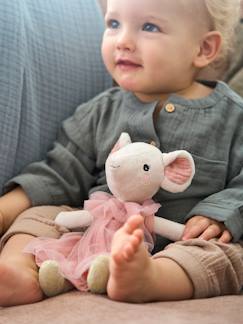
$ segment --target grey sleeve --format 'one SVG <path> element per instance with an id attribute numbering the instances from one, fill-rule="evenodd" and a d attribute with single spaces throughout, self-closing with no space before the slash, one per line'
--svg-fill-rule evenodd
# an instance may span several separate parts
<path id="1" fill-rule="evenodd" d="M 243 144 L 243 131 L 242 127 L 237 127 L 229 156 L 228 167 L 228 175 L 224 189 L 209 196 L 196 205 L 189 213 L 186 218 L 186 220 L 195 215 L 202 215 L 224 223 L 227 229 L 231 232 L 234 241 L 238 241 L 243 235 Z M 209 184 L 215 179 L 211 178 L 208 180 Z M 215 177 L 220 177 L 223 175 L 215 174 Z"/>
<path id="2" fill-rule="evenodd" d="M 89 190 L 96 180 L 94 174 L 96 156 L 94 144 L 93 133 L 95 130 L 95 119 L 91 102 L 90 102 L 79 107 L 73 116 L 66 120 L 63 124 L 58 139 L 55 143 L 53 149 L 49 151 L 45 160 L 28 165 L 21 174 L 15 177 L 7 183 L 6 190 L 9 190 L 17 184 L 21 186 L 30 198 L 33 206 L 40 205 L 54 205 L 67 204 L 73 206 L 82 206 L 83 200 L 87 198 Z"/>

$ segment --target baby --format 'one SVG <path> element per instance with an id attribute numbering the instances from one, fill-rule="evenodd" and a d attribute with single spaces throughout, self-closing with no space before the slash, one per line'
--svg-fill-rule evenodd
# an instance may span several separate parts
<path id="1" fill-rule="evenodd" d="M 197 298 L 240 293 L 243 282 L 243 251 L 240 241 L 243 234 L 243 127 L 243 100 L 222 82 L 210 82 L 198 80 L 199 73 L 209 65 L 220 64 L 227 56 L 232 45 L 233 35 L 240 11 L 240 0 L 107 0 L 106 25 L 102 47 L 102 53 L 105 65 L 113 78 L 120 87 L 111 89 L 78 108 L 73 116 L 64 122 L 59 138 L 45 161 L 32 164 L 7 184 L 8 191 L 19 185 L 0 199 L 0 208 L 3 226 L 2 250 L 0 268 L 0 305 L 10 305 L 37 301 L 43 298 L 37 279 L 37 269 L 33 256 L 22 253 L 24 246 L 35 236 L 58 236 L 46 219 L 48 214 L 52 220 L 63 207 L 39 207 L 27 209 L 32 206 L 49 205 L 59 205 L 79 206 L 92 190 L 107 190 L 104 174 L 105 160 L 121 132 L 129 132 L 133 141 L 153 142 L 164 152 L 180 149 L 188 150 L 193 156 L 196 166 L 196 174 L 191 186 L 185 192 L 172 195 L 161 189 L 154 199 L 163 205 L 157 215 L 186 224 L 183 240 L 169 245 L 160 244 L 159 251 L 151 257 L 144 247 L 141 227 L 143 220 L 139 214 L 131 217 L 115 235 L 112 245 L 109 279 L 107 293 L 111 299 L 130 302 L 141 302 Z M 25 210 L 24 214 L 10 226 L 17 216 Z M 21 234 L 18 226 L 22 219 Z M 23 290 L 28 292 L 23 298 Z"/>

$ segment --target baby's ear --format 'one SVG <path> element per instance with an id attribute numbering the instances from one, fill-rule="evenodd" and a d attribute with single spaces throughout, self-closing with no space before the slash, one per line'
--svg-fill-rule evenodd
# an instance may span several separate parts
<path id="1" fill-rule="evenodd" d="M 211 63 L 216 60 L 217 60 L 221 47 L 222 43 L 222 38 L 220 33 L 216 31 L 211 31 L 204 35 L 203 39 L 201 41 L 200 47 L 198 52 L 195 58 L 194 59 L 194 66 L 201 69 L 206 67 Z"/>
<path id="2" fill-rule="evenodd" d="M 127 145 L 132 143 L 131 140 L 131 139 L 128 133 L 122 132 L 118 140 L 114 146 L 111 152 L 112 153 L 116 152 L 117 151 L 123 147 Z"/>
<path id="3" fill-rule="evenodd" d="M 195 173 L 195 167 L 193 159 L 191 155 L 187 151 L 182 150 L 176 151 L 169 153 L 162 153 L 163 158 L 164 168 L 164 177 L 160 186 L 167 191 L 175 193 L 184 191 L 191 183 L 193 177 Z"/>

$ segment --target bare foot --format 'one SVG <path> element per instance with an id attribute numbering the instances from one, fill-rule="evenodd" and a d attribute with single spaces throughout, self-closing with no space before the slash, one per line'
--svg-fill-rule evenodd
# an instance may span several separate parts
<path id="1" fill-rule="evenodd" d="M 148 293 L 148 285 L 151 281 L 151 258 L 147 251 L 143 242 L 143 231 L 139 228 L 143 221 L 143 216 L 137 215 L 130 218 L 124 226 L 116 232 L 112 244 L 110 267 L 110 275 L 107 288 L 108 295 L 111 299 L 123 301 L 138 302 L 148 301 L 147 291 Z"/>
<path id="2" fill-rule="evenodd" d="M 38 276 L 37 272 L 33 269 L 29 268 L 24 268 L 20 266 L 16 263 L 12 263 L 0 262 L 0 306 L 11 306 L 31 303 L 39 301 L 43 299 L 43 294 L 40 288 L 38 280 Z"/>
<path id="3" fill-rule="evenodd" d="M 145 247 L 143 240 L 143 232 L 140 226 L 143 222 L 143 216 L 137 215 L 129 218 L 122 228 L 115 233 L 112 244 L 110 266 L 110 275 L 107 287 L 107 293 L 110 298 L 114 300 L 139 303 L 153 301 L 186 299 L 191 298 L 193 293 L 193 287 L 190 280 L 182 268 L 175 262 L 168 258 L 161 257 L 157 259 L 152 259 Z"/>

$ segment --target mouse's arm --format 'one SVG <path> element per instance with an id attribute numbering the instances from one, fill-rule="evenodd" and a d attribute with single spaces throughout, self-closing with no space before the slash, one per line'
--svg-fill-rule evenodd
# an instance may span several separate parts
<path id="1" fill-rule="evenodd" d="M 87 227 L 92 223 L 93 217 L 91 213 L 85 210 L 78 210 L 75 211 L 60 212 L 57 216 L 55 220 L 55 224 L 65 227 L 69 229 L 73 229 Z M 165 219 L 160 217 L 154 216 L 154 232 L 157 234 L 167 238 L 173 241 L 177 241 L 181 239 L 185 226 L 182 224 Z"/>
<path id="2" fill-rule="evenodd" d="M 181 240 L 185 225 L 172 221 L 162 218 L 163 217 L 154 216 L 154 231 L 155 233 L 160 235 L 173 241 L 177 241 Z"/>
<path id="3" fill-rule="evenodd" d="M 60 212 L 57 216 L 55 220 L 55 224 L 66 227 L 66 228 L 71 229 L 86 227 L 90 225 L 92 223 L 93 217 L 90 212 L 89 212 L 85 210 L 76 210 L 78 211 L 74 211 Z"/>

